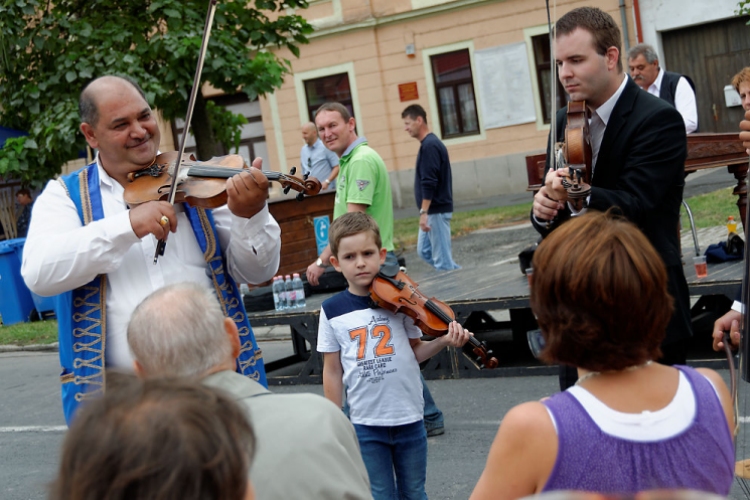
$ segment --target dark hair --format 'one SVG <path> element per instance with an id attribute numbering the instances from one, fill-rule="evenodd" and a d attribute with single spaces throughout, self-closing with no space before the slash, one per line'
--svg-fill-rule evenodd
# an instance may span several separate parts
<path id="1" fill-rule="evenodd" d="M 401 115 L 402 120 L 407 117 L 414 120 L 418 117 L 422 118 L 425 125 L 427 122 L 426 112 L 422 106 L 418 104 L 414 104 L 405 108 Z"/>
<path id="2" fill-rule="evenodd" d="M 745 83 L 750 83 L 750 67 L 745 67 L 732 78 L 731 84 L 738 93 L 740 84 Z"/>
<path id="3" fill-rule="evenodd" d="M 99 118 L 98 110 L 93 94 L 90 90 L 91 85 L 97 82 L 103 78 L 116 78 L 130 83 L 138 92 L 145 101 L 148 102 L 144 92 L 135 80 L 128 76 L 112 75 L 108 75 L 97 78 L 88 83 L 83 89 L 79 98 L 79 113 L 81 122 L 90 124 L 92 126 L 96 126 Z"/>
<path id="4" fill-rule="evenodd" d="M 561 17 L 555 24 L 555 37 L 572 34 L 571 33 L 579 28 L 587 31 L 592 34 L 594 41 L 594 45 L 596 52 L 600 55 L 605 55 L 607 51 L 610 47 L 615 47 L 621 53 L 621 33 L 613 18 L 608 14 L 597 8 L 589 7 L 581 7 L 568 12 Z M 623 72 L 622 58 L 618 56 L 618 71 Z"/>
<path id="5" fill-rule="evenodd" d="M 22 188 L 17 191 L 16 196 L 22 195 L 25 196 L 31 197 L 31 193 L 29 189 L 25 188 Z"/>
<path id="6" fill-rule="evenodd" d="M 254 435 L 245 413 L 232 399 L 215 389 L 183 379 L 169 379 L 157 378 L 140 381 L 131 376 L 108 373 L 108 386 L 105 394 L 81 407 L 64 441 L 58 476 L 53 485 L 50 498 L 56 500 L 117 500 L 129 498 L 168 499 L 241 499 L 246 494 L 254 444 Z"/>
<path id="7" fill-rule="evenodd" d="M 563 224 L 544 239 L 534 253 L 531 295 L 531 304 L 547 345 L 540 357 L 549 363 L 562 363 L 595 371 L 624 369 L 661 356 L 659 347 L 673 311 L 673 301 L 667 290 L 666 271 L 662 259 L 647 239 L 636 226 L 611 212 L 590 211 Z"/>
<path id="8" fill-rule="evenodd" d="M 369 215 L 363 212 L 348 212 L 335 219 L 329 229 L 329 243 L 333 255 L 338 257 L 338 247 L 341 239 L 364 232 L 369 231 L 373 233 L 378 250 L 382 247 L 382 240 L 377 222 Z"/>
<path id="9" fill-rule="evenodd" d="M 314 116 L 317 117 L 318 113 L 322 111 L 334 111 L 339 113 L 344 121 L 345 122 L 349 122 L 351 115 L 346 107 L 340 103 L 336 102 L 326 102 L 319 107 L 315 112 Z"/>

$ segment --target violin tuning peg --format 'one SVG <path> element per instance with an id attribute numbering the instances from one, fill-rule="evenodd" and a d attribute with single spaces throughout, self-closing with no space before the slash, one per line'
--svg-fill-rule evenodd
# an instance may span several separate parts
<path id="1" fill-rule="evenodd" d="M 305 173 L 303 176 L 304 180 L 307 180 L 310 174 L 309 173 Z"/>
<path id="2" fill-rule="evenodd" d="M 298 193 L 296 197 L 297 201 L 302 201 L 304 198 L 304 193 Z"/>
<path id="3" fill-rule="evenodd" d="M 287 185 L 289 186 L 287 186 L 283 189 L 283 193 L 286 194 L 288 194 L 291 188 L 291 186 Z"/>
<path id="4" fill-rule="evenodd" d="M 297 169 L 296 166 L 292 166 L 290 169 L 290 175 L 295 175 Z"/>

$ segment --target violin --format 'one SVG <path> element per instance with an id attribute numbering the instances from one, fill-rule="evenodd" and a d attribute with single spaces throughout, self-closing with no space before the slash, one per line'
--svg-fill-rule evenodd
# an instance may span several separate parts
<path id="1" fill-rule="evenodd" d="M 185 154 L 181 158 L 175 190 L 175 202 L 186 202 L 191 206 L 212 209 L 227 203 L 226 179 L 248 169 L 244 159 L 236 154 L 213 158 L 204 162 L 195 161 L 194 156 Z M 125 187 L 124 199 L 131 207 L 151 201 L 166 200 L 169 196 L 178 152 L 169 152 L 158 155 L 150 166 L 128 174 L 127 178 L 129 182 Z M 292 167 L 290 175 L 269 171 L 262 171 L 268 180 L 279 182 L 287 194 L 291 188 L 298 192 L 297 199 L 301 200 L 304 196 L 317 194 L 321 189 L 321 184 L 316 178 L 305 175 L 304 180 L 293 176 L 297 168 Z"/>
<path id="2" fill-rule="evenodd" d="M 565 131 L 565 142 L 563 146 L 564 163 L 569 169 L 567 177 L 563 179 L 562 183 L 567 192 L 571 204 L 579 211 L 584 208 L 584 203 L 591 191 L 591 180 L 592 158 L 591 138 L 589 130 L 589 123 L 590 113 L 584 101 L 572 101 L 568 103 L 567 116 L 567 123 Z"/>
<path id="3" fill-rule="evenodd" d="M 436 337 L 444 335 L 448 332 L 448 325 L 455 320 L 455 314 L 449 306 L 433 298 L 427 298 L 419 291 L 417 283 L 410 279 L 403 271 L 399 271 L 395 276 L 390 277 L 381 272 L 376 276 L 370 288 L 370 297 L 377 306 L 395 313 L 401 312 L 412 318 L 417 326 L 426 334 Z M 493 369 L 498 366 L 498 361 L 486 347 L 484 343 L 478 340 L 473 335 L 468 338 L 473 352 L 477 357 L 477 363 L 479 367 Z"/>

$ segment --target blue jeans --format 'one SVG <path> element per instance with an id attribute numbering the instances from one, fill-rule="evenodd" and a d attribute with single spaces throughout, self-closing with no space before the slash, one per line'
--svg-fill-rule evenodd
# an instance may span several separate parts
<path id="1" fill-rule="evenodd" d="M 427 431 L 436 428 L 440 428 L 444 427 L 444 418 L 442 413 L 436 405 L 422 374 L 420 373 L 423 388 L 424 408 L 424 426 Z"/>
<path id="2" fill-rule="evenodd" d="M 421 373 L 420 374 L 423 389 L 424 407 L 424 426 L 427 431 L 436 428 L 440 428 L 444 427 L 444 418 L 442 413 L 437 406 Z M 350 415 L 349 410 L 348 400 L 345 399 L 342 410 L 348 419 Z"/>
<path id="3" fill-rule="evenodd" d="M 427 458 L 427 440 L 425 428 L 421 420 L 410 424 L 388 427 L 373 426 L 354 424 L 362 455 L 371 484 L 371 490 L 374 500 L 427 500 L 425 489 Z"/>
<path id="4" fill-rule="evenodd" d="M 455 263 L 452 257 L 451 240 L 450 221 L 452 217 L 452 213 L 436 213 L 427 215 L 430 231 L 426 232 L 419 229 L 417 247 L 417 251 L 421 258 L 438 270 L 449 270 L 460 269 L 459 265 Z"/>

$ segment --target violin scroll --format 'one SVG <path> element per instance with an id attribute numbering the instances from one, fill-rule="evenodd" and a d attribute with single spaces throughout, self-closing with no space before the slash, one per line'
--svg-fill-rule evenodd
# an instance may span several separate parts
<path id="1" fill-rule="evenodd" d="M 565 132 L 565 142 L 563 148 L 564 163 L 569 169 L 567 177 L 563 179 L 563 186 L 566 190 L 571 204 L 578 210 L 583 209 L 585 201 L 591 191 L 592 152 L 589 125 L 590 113 L 584 101 L 572 101 L 568 103 L 567 118 L 567 124 Z"/>

